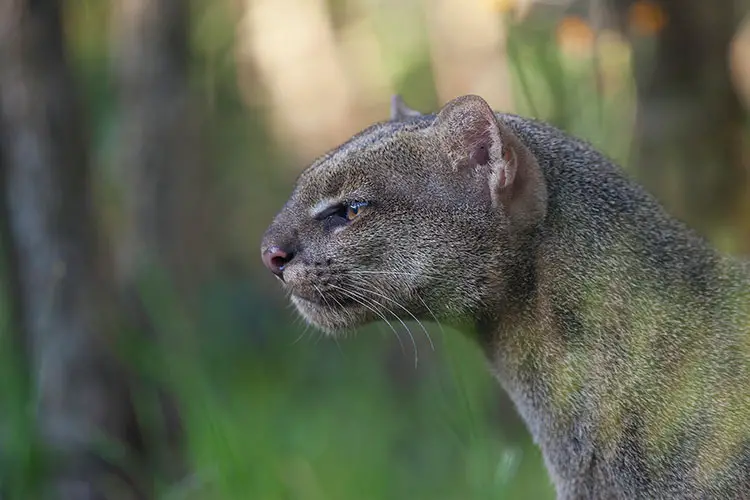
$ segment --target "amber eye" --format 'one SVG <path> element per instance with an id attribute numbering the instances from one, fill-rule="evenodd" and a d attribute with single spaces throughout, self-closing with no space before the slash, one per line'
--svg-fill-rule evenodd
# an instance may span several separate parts
<path id="1" fill-rule="evenodd" d="M 343 203 L 338 205 L 332 206 L 318 214 L 315 218 L 323 222 L 329 229 L 350 223 L 351 222 L 362 213 L 364 207 L 368 206 L 369 202 L 351 202 L 347 203 Z"/>
<path id="2" fill-rule="evenodd" d="M 357 217 L 368 204 L 367 202 L 353 202 L 342 205 L 342 214 L 348 223 Z"/>
<path id="3" fill-rule="evenodd" d="M 350 221 L 357 217 L 359 214 L 361 208 L 361 204 L 351 204 L 346 207 L 346 219 Z"/>

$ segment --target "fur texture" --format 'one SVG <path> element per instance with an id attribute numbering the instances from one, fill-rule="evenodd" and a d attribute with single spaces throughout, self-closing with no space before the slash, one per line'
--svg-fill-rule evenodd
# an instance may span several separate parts
<path id="1" fill-rule="evenodd" d="M 517 116 L 494 113 L 480 97 L 464 96 L 448 103 L 437 115 L 421 115 L 394 100 L 392 120 L 370 127 L 315 162 L 302 173 L 292 195 L 265 234 L 261 252 L 280 247 L 287 256 L 276 271 L 304 318 L 332 334 L 384 318 L 440 320 L 474 335 L 488 357 L 495 375 L 510 395 L 543 453 L 559 498 L 750 498 L 750 264 L 718 253 L 702 239 L 666 213 L 658 203 L 599 152 L 553 127 Z"/>

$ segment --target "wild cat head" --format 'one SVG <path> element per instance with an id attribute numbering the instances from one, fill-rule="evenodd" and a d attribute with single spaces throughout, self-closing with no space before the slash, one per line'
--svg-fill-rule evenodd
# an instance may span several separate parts
<path id="1" fill-rule="evenodd" d="M 263 262 L 287 289 L 295 306 L 307 321 L 330 333 L 385 319 L 432 319 L 464 321 L 488 303 L 489 298 L 502 297 L 519 251 L 518 241 L 545 215 L 547 194 L 535 158 L 509 129 L 500 123 L 488 104 L 479 96 L 465 96 L 452 100 L 437 115 L 422 115 L 406 107 L 397 97 L 393 100 L 391 120 L 371 126 L 313 163 L 299 176 L 293 193 L 264 235 L 261 250 Z"/>

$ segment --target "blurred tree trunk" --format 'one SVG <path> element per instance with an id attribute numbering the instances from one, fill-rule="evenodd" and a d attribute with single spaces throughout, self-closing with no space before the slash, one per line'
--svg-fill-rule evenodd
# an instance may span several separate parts
<path id="1" fill-rule="evenodd" d="M 189 88 L 189 2 L 182 0 L 119 0 L 116 4 L 113 21 L 113 59 L 120 102 L 121 130 L 119 145 L 118 167 L 124 183 L 128 225 L 120 269 L 124 271 L 126 282 L 138 273 L 141 266 L 157 263 L 168 267 L 182 290 L 194 289 L 202 274 L 206 243 L 204 237 L 207 190 L 198 110 Z"/>
<path id="2" fill-rule="evenodd" d="M 199 114 L 189 86 L 189 2 L 182 0 L 121 0 L 116 2 L 112 20 L 113 34 L 113 61 L 120 106 L 120 131 L 117 156 L 117 168 L 122 180 L 126 227 L 120 236 L 118 263 L 119 283 L 126 308 L 140 331 L 157 346 L 172 374 L 178 373 L 180 360 L 177 351 L 189 341 L 184 331 L 176 339 L 168 327 L 157 327 L 148 313 L 142 295 L 144 280 L 149 280 L 155 272 L 168 278 L 171 289 L 179 303 L 183 321 L 191 321 L 192 301 L 203 277 L 212 238 L 205 233 L 210 221 L 207 215 L 209 192 L 204 166 Z M 158 397 L 162 422 L 158 428 L 165 429 L 167 441 L 160 464 L 171 477 L 184 474 L 185 465 L 180 455 L 183 432 L 175 395 L 162 392 Z"/>
<path id="3" fill-rule="evenodd" d="M 36 416 L 41 437 L 50 448 L 53 479 L 49 496 L 62 499 L 137 498 L 134 486 L 127 480 L 112 488 L 112 472 L 119 468 L 107 463 L 106 449 L 120 455 L 121 445 L 139 446 L 126 375 L 111 353 L 108 336 L 115 311 L 110 301 L 111 281 L 107 277 L 106 253 L 102 252 L 91 208 L 87 147 L 80 106 L 66 60 L 59 1 L 6 0 L 0 4 L 0 141 L 3 171 L 3 202 L 12 257 L 11 284 L 19 313 L 16 324 L 23 334 L 36 398 Z"/>
<path id="4" fill-rule="evenodd" d="M 660 7 L 666 23 L 656 31 L 655 38 L 638 35 L 637 23 L 659 23 L 659 12 L 649 8 L 649 3 L 630 0 L 612 0 L 622 26 L 630 25 L 634 51 L 634 71 L 638 96 L 635 162 L 636 175 L 668 205 L 672 211 L 708 236 L 717 236 L 711 231 L 722 225 L 739 229 L 739 217 L 746 217 L 742 208 L 750 194 L 749 173 L 742 152 L 744 112 L 731 81 L 729 62 L 730 43 L 741 21 L 741 14 L 734 0 L 657 0 L 651 4 Z"/>

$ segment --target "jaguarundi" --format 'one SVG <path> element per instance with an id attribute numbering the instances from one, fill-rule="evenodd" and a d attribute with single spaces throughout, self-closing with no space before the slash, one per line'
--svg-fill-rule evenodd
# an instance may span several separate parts
<path id="1" fill-rule="evenodd" d="M 660 499 L 683 498 L 750 499 L 750 263 L 721 253 L 674 217 L 612 161 L 585 142 L 541 122 L 493 111 L 481 97 L 468 95 L 450 101 L 436 114 L 419 114 L 394 97 L 390 120 L 371 126 L 317 160 L 300 175 L 291 196 L 264 235 L 261 251 L 263 263 L 276 275 L 304 319 L 332 335 L 373 321 L 421 319 L 449 324 L 476 339 L 541 450 L 559 499 Z"/>

